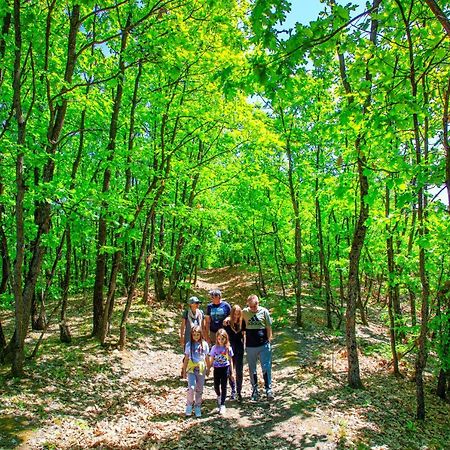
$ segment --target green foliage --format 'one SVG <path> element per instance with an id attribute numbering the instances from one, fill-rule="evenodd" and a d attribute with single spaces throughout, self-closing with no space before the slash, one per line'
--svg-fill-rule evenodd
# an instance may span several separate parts
<path id="1" fill-rule="evenodd" d="M 25 281 L 34 255 L 44 255 L 34 290 L 48 289 L 49 300 L 62 298 L 65 272 L 68 230 L 71 238 L 70 293 L 88 290 L 94 285 L 97 254 L 106 256 L 105 292 L 114 259 L 120 251 L 119 288 L 128 288 L 134 268 L 138 265 L 138 285 L 144 282 L 145 266 L 140 257 L 150 265 L 150 286 L 160 274 L 163 289 L 170 299 L 176 290 L 187 291 L 194 286 L 195 275 L 201 268 L 240 264 L 249 265 L 260 285 L 265 281 L 277 328 L 287 325 L 295 315 L 294 266 L 301 263 L 304 285 L 324 283 L 324 265 L 328 271 L 335 310 L 343 314 L 348 276 L 348 258 L 360 208 L 357 164 L 361 162 L 370 187 L 364 201 L 370 210 L 359 269 L 363 297 L 387 296 L 387 287 L 398 288 L 402 307 L 406 310 L 407 298 L 421 298 L 423 287 L 418 267 L 424 254 L 431 299 L 450 276 L 448 246 L 450 227 L 446 206 L 427 192 L 431 186 L 443 186 L 448 163 L 443 142 L 442 120 L 450 55 L 440 24 L 433 20 L 425 3 L 414 2 L 406 25 L 398 4 L 383 2 L 376 16 L 380 27 L 375 46 L 367 40 L 371 16 L 365 16 L 346 27 L 356 7 L 326 4 L 318 18 L 307 25 L 296 24 L 287 34 L 279 32 L 290 9 L 288 0 L 243 2 L 189 0 L 180 4 L 169 1 L 157 11 L 150 2 L 106 2 L 102 11 L 95 10 L 95 2 L 82 2 L 72 82 L 66 80 L 69 22 L 67 5 L 58 1 L 50 11 L 46 1 L 24 2 L 21 9 L 20 99 L 26 120 L 25 145 L 18 145 L 18 124 L 13 105 L 15 43 L 13 26 L 2 36 L 0 121 L 3 125 L 0 137 L 0 227 L 7 243 L 1 247 L 1 275 L 16 262 L 20 212 L 17 202 L 16 161 L 24 153 L 24 235 L 22 276 Z M 430 321 L 432 344 L 441 365 L 448 368 L 446 311 Z M 418 333 L 406 311 L 402 320 L 396 321 L 396 331 L 412 340 Z M 41 203 L 49 204 L 49 233 L 40 231 L 36 215 Z M 11 273 L 5 291 L 0 294 L 0 308 L 10 310 L 14 307 Z M 336 51 L 342 52 L 351 93 L 344 90 Z M 418 196 L 424 189 L 426 200 L 422 229 L 417 216 Z M 60 113 L 63 127 L 56 143 L 48 142 Z M 302 259 L 297 261 L 295 224 L 300 222 Z M 386 244 L 392 237 L 394 268 L 387 268 Z M 131 17 L 127 47 L 121 50 L 125 19 Z M 99 244 L 99 221 L 106 222 L 106 242 Z M 0 20 L 12 8 L 11 2 L 0 3 Z M 289 294 L 284 301 L 276 301 L 282 284 Z M 67 376 L 64 370 L 48 369 L 57 377 Z M 125 64 L 124 75 L 117 73 L 120 62 Z M 387 347 L 366 350 L 387 353 Z M 114 101 L 122 88 L 121 104 Z M 44 181 L 49 166 L 55 171 Z M 409 32 L 411 47 L 405 45 Z"/>
<path id="2" fill-rule="evenodd" d="M 5 293 L 0 295 L 0 309 L 11 310 L 13 309 L 14 305 L 14 298 L 12 294 L 8 293 Z"/>

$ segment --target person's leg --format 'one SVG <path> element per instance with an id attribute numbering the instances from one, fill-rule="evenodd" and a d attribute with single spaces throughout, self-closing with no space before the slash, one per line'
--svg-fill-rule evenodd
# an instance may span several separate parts
<path id="1" fill-rule="evenodd" d="M 196 373 L 196 379 L 195 400 L 195 405 L 194 407 L 195 415 L 197 418 L 201 417 L 201 412 L 202 396 L 205 379 L 205 371 L 202 375 L 198 370 Z"/>
<path id="2" fill-rule="evenodd" d="M 220 368 L 218 368 L 214 367 L 213 371 L 214 385 L 214 389 L 216 394 L 219 400 L 220 394 Z"/>
<path id="3" fill-rule="evenodd" d="M 263 347 L 260 355 L 262 371 L 264 379 L 265 385 L 266 393 L 268 397 L 273 397 L 272 390 L 272 378 L 271 374 L 272 356 L 271 344 L 267 342 Z"/>
<path id="4" fill-rule="evenodd" d="M 234 401 L 236 394 L 236 380 L 233 373 L 230 367 L 230 369 L 228 372 L 228 378 L 231 389 L 231 399 L 233 399 Z M 235 358 L 233 355 L 233 365 L 235 368 Z"/>
<path id="5" fill-rule="evenodd" d="M 236 383 L 236 387 L 238 398 L 239 400 L 241 397 L 243 378 L 243 356 L 244 356 L 242 351 L 238 351 L 235 357 L 235 361 L 234 362 L 235 366 L 236 380 L 235 378 Z"/>
<path id="6" fill-rule="evenodd" d="M 196 382 L 195 373 L 189 372 L 188 371 L 187 378 L 188 385 L 187 390 L 187 405 L 191 405 L 192 406 L 194 402 L 194 394 Z"/>
<path id="7" fill-rule="evenodd" d="M 209 331 L 209 335 L 211 343 L 211 346 L 215 344 L 216 342 L 216 332 Z"/>
<path id="8" fill-rule="evenodd" d="M 225 403 L 227 392 L 228 371 L 228 367 L 223 367 L 225 368 L 220 368 L 222 369 L 221 384 L 221 405 L 224 405 Z"/>
<path id="9" fill-rule="evenodd" d="M 259 352 L 260 347 L 247 347 L 247 361 L 248 363 L 250 380 L 252 388 L 252 399 L 256 399 L 258 395 L 257 374 L 257 363 Z"/>
<path id="10" fill-rule="evenodd" d="M 195 374 L 196 379 L 195 392 L 195 406 L 201 406 L 202 400 L 202 396 L 205 379 L 205 373 L 201 374 L 198 370 Z"/>
<path id="11" fill-rule="evenodd" d="M 189 372 L 187 375 L 188 386 L 187 387 L 187 393 L 186 410 L 185 412 L 186 416 L 190 416 L 192 412 L 194 399 L 194 391 L 196 382 L 194 373 Z"/>

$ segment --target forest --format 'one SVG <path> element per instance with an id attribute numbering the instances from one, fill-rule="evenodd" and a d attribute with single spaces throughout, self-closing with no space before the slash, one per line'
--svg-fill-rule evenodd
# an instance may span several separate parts
<path id="1" fill-rule="evenodd" d="M 7 0 L 0 2 L 0 368 L 0 394 L 9 400 L 0 406 L 0 433 L 20 408 L 26 380 L 58 378 L 52 355 L 75 367 L 81 355 L 122 358 L 144 338 L 157 337 L 162 328 L 145 325 L 154 310 L 173 319 L 192 294 L 206 296 L 201 287 L 211 272 L 215 276 L 212 288 L 226 282 L 225 295 L 244 305 L 246 291 L 258 294 L 273 316 L 275 333 L 288 340 L 288 329 L 312 340 L 313 330 L 338 344 L 344 364 L 336 389 L 356 396 L 374 382 L 363 375 L 369 351 L 358 330 L 377 325 L 371 350 L 385 362 L 375 377 L 396 384 L 409 372 L 412 406 L 403 429 L 418 437 L 432 421 L 437 442 L 419 441 L 376 448 L 446 448 L 450 423 L 450 140 L 450 6 L 443 0 L 370 0 L 361 11 L 356 4 L 324 0 L 319 16 L 307 24 L 285 22 L 293 5 L 287 0 L 108 0 L 101 1 Z M 284 448 L 277 440 L 266 447 L 245 438 L 241 448 Z M 34 448 L 92 448 L 71 442 Z M 362 438 L 350 448 L 375 448 Z M 102 448 L 142 448 L 104 442 Z M 240 276 L 250 283 L 239 292 Z M 304 448 L 298 441 L 285 448 Z M 0 447 L 11 445 L 0 435 Z M 107 370 L 99 363 L 97 376 Z"/>

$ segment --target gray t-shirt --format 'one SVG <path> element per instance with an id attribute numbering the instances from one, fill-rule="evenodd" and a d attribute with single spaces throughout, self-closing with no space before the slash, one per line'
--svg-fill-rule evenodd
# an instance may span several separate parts
<path id="1" fill-rule="evenodd" d="M 195 317 L 192 313 L 191 308 L 184 310 L 181 319 L 186 320 L 185 333 L 185 337 L 184 335 L 185 342 L 190 342 L 191 327 L 197 325 L 203 328 L 204 313 L 201 309 L 197 309 Z"/>

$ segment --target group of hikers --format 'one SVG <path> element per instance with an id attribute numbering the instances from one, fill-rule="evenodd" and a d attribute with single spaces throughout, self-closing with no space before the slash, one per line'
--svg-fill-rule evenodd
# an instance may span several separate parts
<path id="1" fill-rule="evenodd" d="M 271 373 L 272 357 L 271 343 L 272 339 L 272 320 L 268 310 L 260 305 L 258 295 L 250 295 L 247 299 L 247 306 L 243 308 L 236 304 L 231 307 L 229 303 L 222 299 L 222 293 L 218 288 L 209 292 L 211 300 L 204 313 L 200 308 L 201 300 L 195 296 L 188 298 L 189 307 L 183 312 L 180 330 L 180 344 L 184 351 L 183 363 L 181 376 L 188 379 L 187 396 L 185 414 L 188 418 L 194 411 L 195 417 L 201 417 L 202 394 L 206 376 L 210 374 L 211 366 L 213 370 L 214 387 L 217 397 L 217 413 L 224 415 L 226 410 L 225 402 L 227 395 L 227 384 L 230 383 L 232 400 L 242 401 L 244 347 L 246 352 L 252 390 L 251 399 L 258 400 L 257 362 L 260 360 L 267 400 L 273 400 Z"/>

